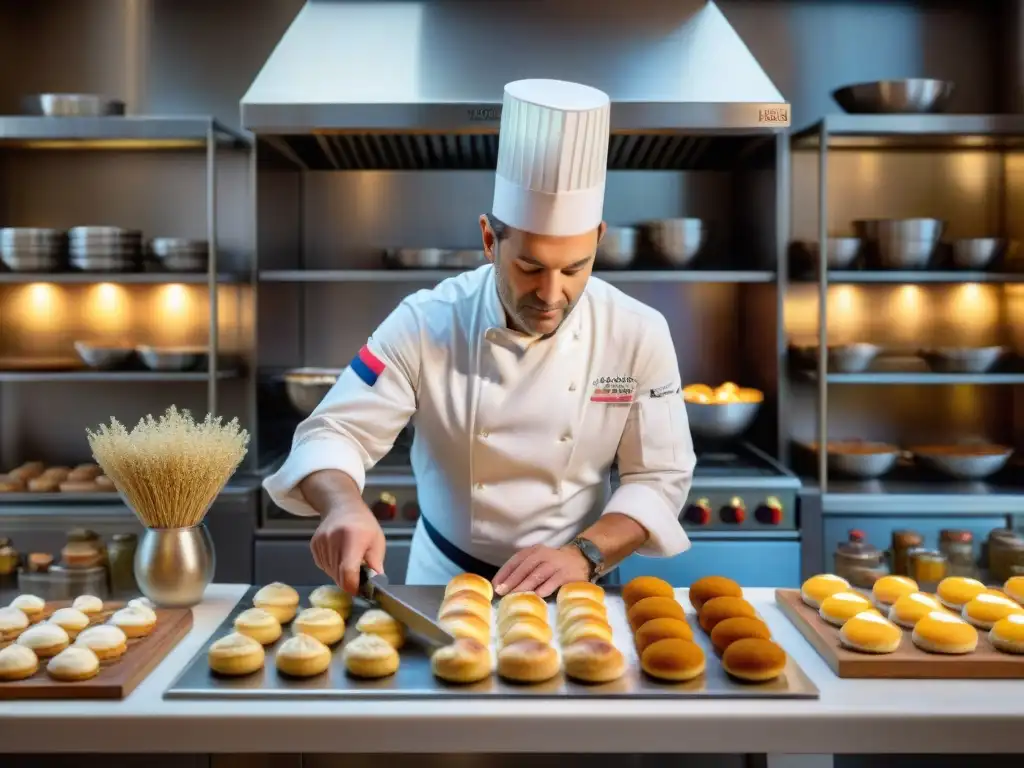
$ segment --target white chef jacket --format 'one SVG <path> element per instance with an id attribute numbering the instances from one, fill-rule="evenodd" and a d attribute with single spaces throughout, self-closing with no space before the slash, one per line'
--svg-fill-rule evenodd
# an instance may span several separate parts
<path id="1" fill-rule="evenodd" d="M 637 520 L 650 534 L 640 554 L 671 556 L 689 549 L 689 540 L 679 522 L 695 464 L 676 355 L 667 323 L 662 314 L 592 276 L 578 303 L 557 332 L 549 338 L 529 337 L 507 328 L 491 265 L 484 266 L 408 296 L 376 330 L 366 345 L 381 369 L 371 385 L 348 367 L 314 412 L 297 427 L 289 458 L 264 484 L 275 504 L 296 515 L 316 515 L 297 486 L 308 474 L 325 469 L 342 470 L 363 489 L 367 471 L 389 451 L 398 435 L 411 419 L 415 428 L 411 456 L 421 514 L 453 545 L 481 560 L 499 566 L 518 550 L 538 543 L 558 547 L 569 542 L 600 513 L 618 512 Z M 608 468 L 617 457 L 620 485 L 609 499 Z"/>

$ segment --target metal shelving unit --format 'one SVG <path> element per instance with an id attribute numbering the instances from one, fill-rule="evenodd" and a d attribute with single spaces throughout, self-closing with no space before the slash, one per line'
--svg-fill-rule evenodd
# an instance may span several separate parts
<path id="1" fill-rule="evenodd" d="M 827 277 L 829 284 L 950 284 L 973 283 L 1001 284 L 1024 283 L 1024 272 L 980 272 L 976 271 L 920 270 L 911 271 L 895 270 L 829 270 Z M 794 280 L 794 282 L 815 282 L 817 278 L 812 276 Z"/>
<path id="2" fill-rule="evenodd" d="M 123 273 L 81 272 L 51 273 L 0 272 L 0 284 L 16 284 L 47 283 L 67 285 L 107 283 L 121 285 L 149 285 L 172 284 L 200 285 L 209 283 L 209 276 L 205 273 L 187 273 L 157 272 Z M 245 276 L 222 273 L 216 276 L 216 283 L 223 285 L 240 283 L 248 280 Z"/>
<path id="3" fill-rule="evenodd" d="M 435 283 L 457 274 L 458 270 L 409 270 L 368 269 L 364 270 L 266 270 L 259 273 L 260 282 L 271 282 L 315 283 L 320 282 L 414 282 Z M 598 270 L 593 275 L 612 283 L 670 282 L 689 283 L 772 283 L 777 279 L 774 271 L 749 270 L 728 271 L 724 270 Z"/>

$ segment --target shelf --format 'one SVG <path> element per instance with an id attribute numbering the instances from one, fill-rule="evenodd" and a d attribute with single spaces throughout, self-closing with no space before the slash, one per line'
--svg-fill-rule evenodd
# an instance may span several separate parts
<path id="1" fill-rule="evenodd" d="M 822 129 L 828 133 L 830 147 L 868 149 L 899 148 L 940 149 L 1006 149 L 1024 146 L 1024 115 L 961 115 L 939 114 L 871 115 L 833 114 L 814 124 L 793 134 L 793 148 L 816 148 L 819 144 Z"/>
<path id="2" fill-rule="evenodd" d="M 0 382 L 90 382 L 94 383 L 105 382 L 115 383 L 120 382 L 207 382 L 210 374 L 206 371 L 169 372 L 141 371 L 102 371 L 82 370 L 80 371 L 0 371 Z M 236 378 L 240 375 L 238 370 L 217 370 L 216 378 L 220 380 Z"/>
<path id="3" fill-rule="evenodd" d="M 316 283 L 322 282 L 437 282 L 462 273 L 460 270 L 404 270 L 369 269 L 365 270 L 266 270 L 259 273 L 260 282 Z M 594 272 L 595 276 L 613 283 L 676 282 L 695 283 L 771 283 L 776 281 L 776 273 L 772 271 L 730 270 L 643 270 L 621 271 L 602 270 Z"/>
<path id="4" fill-rule="evenodd" d="M 187 149 L 204 147 L 211 130 L 220 145 L 239 148 L 249 147 L 249 143 L 242 135 L 208 117 L 168 116 L 51 117 L 29 116 L 0 116 L 0 146 L 33 149 L 110 149 L 114 150 L 135 149 Z"/>
<path id="5" fill-rule="evenodd" d="M 1024 282 L 1024 272 L 1000 272 L 901 270 L 829 270 L 827 277 L 829 284 L 915 284 L 934 283 L 938 284 L 987 283 L 1002 284 Z M 817 283 L 817 275 L 805 275 L 798 278 L 794 278 L 794 282 L 809 283 Z"/>
<path id="6" fill-rule="evenodd" d="M 76 272 L 52 273 L 0 272 L 0 284 L 18 284 L 41 283 L 64 284 L 96 284 L 101 283 L 124 284 L 208 284 L 209 276 L 205 273 L 179 273 L 157 272 L 133 273 Z M 217 284 L 231 284 L 247 281 L 247 276 L 220 273 L 217 277 Z"/>
<path id="7" fill-rule="evenodd" d="M 1010 385 L 1024 384 L 1024 373 L 942 373 L 920 372 L 885 372 L 845 373 L 827 373 L 827 381 L 831 384 L 866 385 Z M 817 378 L 811 371 L 811 378 Z"/>

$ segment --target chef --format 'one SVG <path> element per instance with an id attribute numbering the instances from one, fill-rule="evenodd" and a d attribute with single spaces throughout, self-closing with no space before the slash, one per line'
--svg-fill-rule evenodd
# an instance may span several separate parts
<path id="1" fill-rule="evenodd" d="M 460 572 L 474 572 L 493 580 L 497 593 L 532 590 L 545 597 L 568 581 L 598 580 L 631 554 L 674 556 L 690 546 L 678 518 L 687 496 L 695 463 L 674 347 L 664 316 L 592 275 L 596 248 L 607 227 L 602 220 L 611 105 L 605 93 L 584 85 L 552 80 L 523 80 L 505 86 L 492 213 L 478 220 L 489 264 L 408 296 L 376 329 L 317 409 L 297 427 L 289 458 L 264 484 L 272 499 L 287 512 L 321 518 L 310 545 L 316 564 L 349 592 L 357 590 L 360 564 L 383 571 L 386 539 L 362 496 L 367 473 L 388 451 L 410 420 L 415 427 L 411 456 L 421 514 L 412 541 L 406 583 L 443 585 Z M 610 494 L 609 469 L 617 463 L 619 486 Z"/>

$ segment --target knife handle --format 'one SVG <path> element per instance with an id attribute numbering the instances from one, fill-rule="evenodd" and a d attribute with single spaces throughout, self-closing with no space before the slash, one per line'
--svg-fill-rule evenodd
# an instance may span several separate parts
<path id="1" fill-rule="evenodd" d="M 365 564 L 360 566 L 359 589 L 359 594 L 369 599 L 372 597 L 372 589 L 371 578 L 377 574 Z"/>

